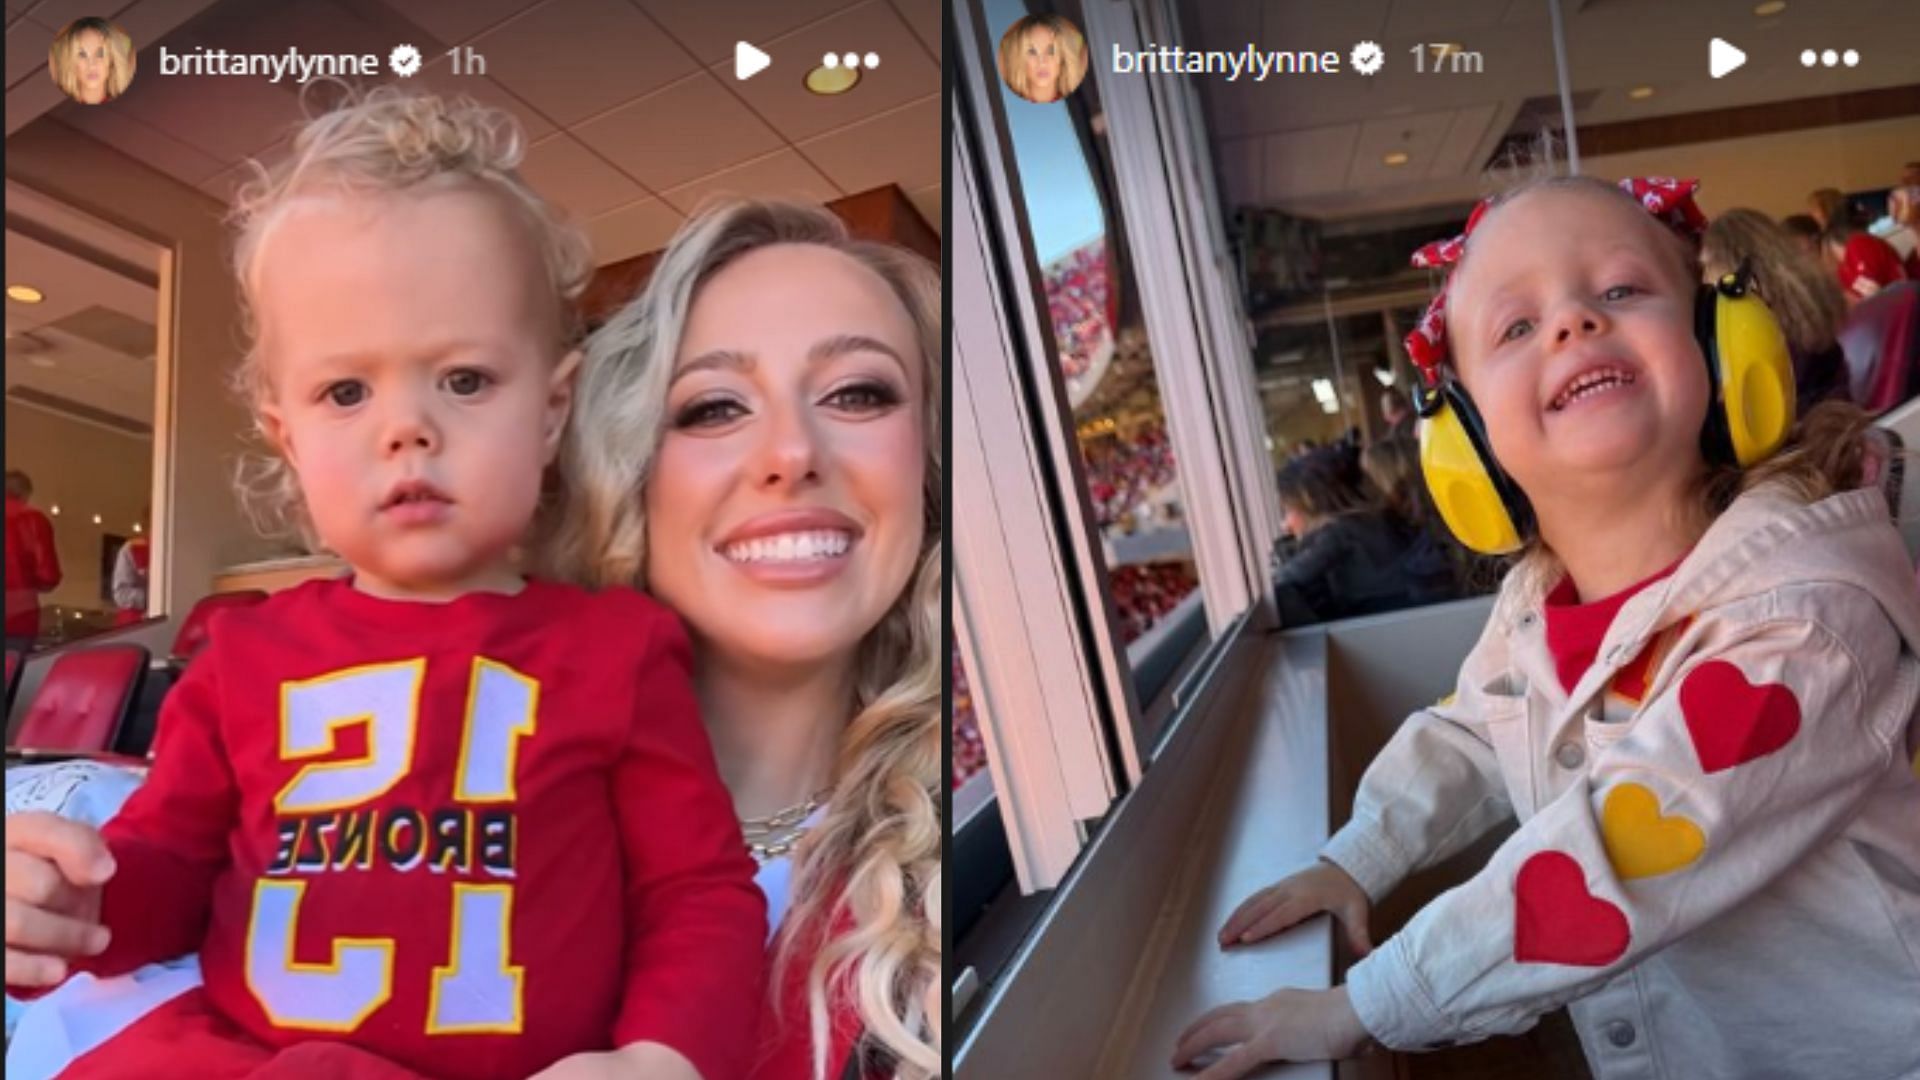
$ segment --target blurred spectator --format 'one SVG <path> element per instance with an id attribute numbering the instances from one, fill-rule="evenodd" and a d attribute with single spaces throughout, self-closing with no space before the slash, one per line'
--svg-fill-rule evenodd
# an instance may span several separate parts
<path id="1" fill-rule="evenodd" d="M 151 549 L 146 535 L 139 535 L 124 543 L 117 554 L 111 580 L 111 597 L 116 609 L 115 625 L 130 625 L 147 618 L 149 569 Z M 149 512 L 144 508 L 140 518 L 142 528 L 150 527 Z"/>
<path id="2" fill-rule="evenodd" d="M 1711 283 L 1746 262 L 1751 266 L 1755 288 L 1779 321 L 1789 345 L 1795 373 L 1797 411 L 1803 413 L 1821 400 L 1847 397 L 1847 366 L 1836 337 L 1847 312 L 1846 300 L 1836 280 L 1823 264 L 1803 256 L 1788 232 L 1759 211 L 1735 208 L 1713 218 L 1704 237 L 1701 255 L 1704 281 Z"/>
<path id="3" fill-rule="evenodd" d="M 1820 248 L 1820 224 L 1812 218 L 1811 213 L 1794 213 L 1780 219 L 1780 226 L 1793 236 L 1793 245 L 1813 261 L 1826 261 L 1826 257 Z"/>
<path id="4" fill-rule="evenodd" d="M 971 701 L 970 689 L 957 647 L 952 652 L 951 666 L 953 710 L 952 715 L 952 760 L 951 787 L 956 790 L 975 774 L 985 770 L 987 766 L 983 743 Z"/>
<path id="5" fill-rule="evenodd" d="M 1808 198 L 1809 211 L 1824 232 L 1839 224 L 1859 225 L 1856 219 L 1857 212 L 1843 193 L 1836 188 L 1822 188 L 1811 193 Z"/>
<path id="6" fill-rule="evenodd" d="M 1889 193 L 1888 202 L 1887 229 L 1876 233 L 1891 246 L 1901 258 L 1908 280 L 1920 280 L 1920 185 L 1894 187 Z"/>
<path id="7" fill-rule="evenodd" d="M 1058 345 L 1063 373 L 1069 378 L 1076 378 L 1089 371 L 1102 351 L 1113 347 L 1108 266 L 1105 241 L 1102 237 L 1076 249 L 1048 266 L 1043 275 L 1051 322 Z"/>
<path id="8" fill-rule="evenodd" d="M 1874 295 L 1886 286 L 1907 279 L 1902 261 L 1892 246 L 1851 224 L 1842 222 L 1829 226 L 1823 235 L 1827 254 L 1835 268 L 1842 288 L 1850 305 Z"/>
<path id="9" fill-rule="evenodd" d="M 1276 575 L 1276 598 L 1283 620 L 1291 625 L 1393 610 L 1422 602 L 1420 586 L 1409 580 L 1404 562 L 1412 538 L 1409 527 L 1369 501 L 1322 458 L 1289 463 L 1276 477 L 1279 498 L 1293 542 L 1283 547 L 1283 560 Z"/>
<path id="10" fill-rule="evenodd" d="M 1122 526 L 1127 533 L 1156 523 L 1142 518 L 1140 509 L 1157 501 L 1165 504 L 1164 492 L 1176 481 L 1176 467 L 1166 432 L 1158 423 L 1137 428 L 1124 436 L 1091 438 L 1081 442 L 1082 455 L 1087 469 L 1087 484 L 1097 523 L 1103 530 L 1111 526 Z"/>
<path id="11" fill-rule="evenodd" d="M 5 477 L 5 635 L 8 649 L 30 650 L 40 630 L 40 595 L 59 586 L 62 575 L 50 519 L 30 502 L 33 490 L 31 478 L 21 470 L 7 470 Z"/>
<path id="12" fill-rule="evenodd" d="M 1798 249 L 1817 262 L 1823 262 L 1824 258 L 1821 239 L 1822 228 L 1816 219 L 1807 214 L 1795 214 L 1782 219 L 1781 225 L 1790 236 Z"/>
<path id="13" fill-rule="evenodd" d="M 1390 389 L 1382 392 L 1379 403 L 1382 416 L 1386 423 L 1387 429 L 1383 437 L 1387 439 L 1412 436 L 1414 432 L 1414 417 L 1412 409 L 1400 392 Z"/>
<path id="14" fill-rule="evenodd" d="M 1439 602 L 1465 595 L 1465 586 L 1474 571 L 1474 555 L 1454 539 L 1432 502 L 1420 465 L 1418 443 L 1409 436 L 1378 441 L 1363 452 L 1360 465 L 1370 485 L 1382 496 L 1387 512 L 1402 525 L 1410 538 L 1402 565 L 1413 603 Z"/>
<path id="15" fill-rule="evenodd" d="M 1157 562 L 1117 566 L 1110 569 L 1109 581 L 1120 623 L 1122 643 L 1130 643 L 1143 635 L 1200 586 L 1193 565 L 1188 562 Z"/>
<path id="16" fill-rule="evenodd" d="M 1906 187 L 1920 187 L 1920 161 L 1910 161 L 1904 164 L 1900 184 Z"/>

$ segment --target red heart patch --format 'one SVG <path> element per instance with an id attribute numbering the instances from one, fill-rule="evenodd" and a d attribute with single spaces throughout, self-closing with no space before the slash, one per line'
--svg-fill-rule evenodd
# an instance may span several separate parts
<path id="1" fill-rule="evenodd" d="M 1631 936 L 1627 920 L 1620 908 L 1589 893 L 1581 867 L 1571 856 L 1559 851 L 1544 851 L 1529 858 L 1521 868 L 1515 882 L 1516 908 L 1515 961 L 1603 967 L 1624 955 Z"/>
<path id="2" fill-rule="evenodd" d="M 1792 690 L 1775 682 L 1755 687 L 1733 663 L 1717 660 L 1699 664 L 1683 681 L 1680 694 L 1682 712 L 1702 770 L 1709 774 L 1743 764 L 1781 749 L 1790 742 L 1799 729 L 1801 708 Z"/>

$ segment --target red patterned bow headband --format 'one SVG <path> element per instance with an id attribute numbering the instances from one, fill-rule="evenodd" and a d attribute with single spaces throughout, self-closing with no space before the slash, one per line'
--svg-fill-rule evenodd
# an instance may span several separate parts
<path id="1" fill-rule="evenodd" d="M 1652 177 L 1622 179 L 1617 186 L 1635 198 L 1644 209 L 1683 237 L 1697 240 L 1706 229 L 1706 220 L 1692 198 L 1700 183 L 1695 180 Z M 1440 364 L 1447 356 L 1445 307 L 1450 277 L 1442 286 L 1411 333 L 1404 339 L 1407 350 L 1429 389 L 1438 385 Z M 1412 257 L 1412 265 L 1423 268 L 1443 268 L 1457 263 L 1463 255 L 1466 242 L 1493 203 L 1492 198 L 1480 200 L 1472 212 L 1461 235 L 1422 246 Z"/>

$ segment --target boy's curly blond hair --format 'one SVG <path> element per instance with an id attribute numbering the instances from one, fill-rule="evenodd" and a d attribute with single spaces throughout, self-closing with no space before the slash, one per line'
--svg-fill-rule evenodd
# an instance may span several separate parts
<path id="1" fill-rule="evenodd" d="M 527 227 L 540 252 L 557 311 L 556 358 L 582 335 L 576 301 L 594 270 L 586 237 L 517 173 L 527 140 L 513 116 L 464 97 L 449 99 L 384 85 L 365 92 L 349 89 L 338 105 L 308 120 L 296 135 L 288 158 L 270 169 L 253 160 L 254 177 L 239 188 L 227 219 L 235 229 L 234 269 L 239 284 L 245 348 L 231 385 L 252 413 L 257 433 L 261 431 L 258 407 L 273 391 L 259 348 L 260 336 L 253 305 L 262 252 L 289 209 L 314 196 L 359 197 L 424 193 L 462 185 L 494 192 Z M 243 457 L 235 478 L 244 509 L 263 535 L 300 537 L 311 550 L 319 547 L 295 475 L 276 447 Z"/>

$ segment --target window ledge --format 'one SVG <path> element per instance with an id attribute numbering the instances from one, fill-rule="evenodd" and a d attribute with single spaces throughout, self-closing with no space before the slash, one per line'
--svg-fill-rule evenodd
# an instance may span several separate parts
<path id="1" fill-rule="evenodd" d="M 1140 786 L 1121 803 L 1068 878 L 1006 977 L 995 986 L 956 1055 L 956 1076 L 1007 1078 L 1069 1076 L 1165 1078 L 1178 1031 L 1213 1005 L 1263 996 L 1279 986 L 1329 987 L 1335 965 L 1332 922 L 1324 915 L 1266 942 L 1223 952 L 1214 941 L 1217 928 L 1246 895 L 1311 862 L 1330 832 L 1327 642 L 1324 635 L 1245 635 L 1178 726 Z M 1331 1080 L 1332 1064 L 1283 1066 L 1270 1074 L 1295 1080 Z"/>

